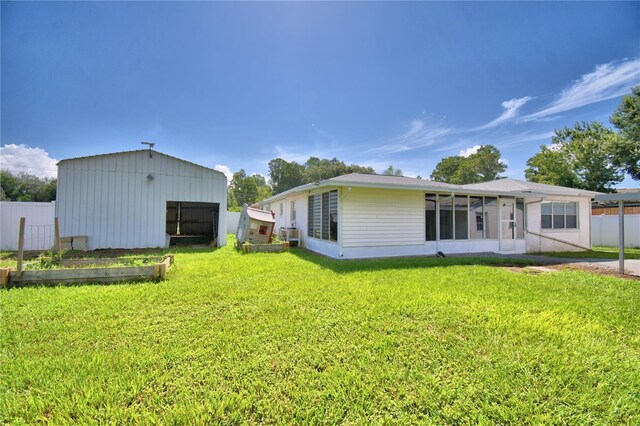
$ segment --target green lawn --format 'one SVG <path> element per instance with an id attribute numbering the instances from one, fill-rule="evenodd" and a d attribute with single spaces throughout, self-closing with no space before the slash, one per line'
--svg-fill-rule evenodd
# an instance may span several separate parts
<path id="1" fill-rule="evenodd" d="M 542 253 L 547 256 L 570 258 L 587 258 L 610 259 L 618 259 L 619 255 L 619 251 L 618 247 L 593 246 L 592 250 L 587 251 L 569 252 L 556 252 Z M 640 248 L 625 248 L 625 258 L 630 259 L 640 259 Z"/>
<path id="2" fill-rule="evenodd" d="M 640 282 L 573 271 L 532 275 L 490 265 L 501 260 L 408 258 L 388 260 L 336 261 L 295 250 L 289 253 L 243 255 L 228 247 L 217 250 L 180 250 L 166 282 L 156 283 L 13 289 L 1 291 L 0 416 L 5 423 L 220 424 L 252 423 L 445 424 L 475 423 L 585 424 L 640 424 Z"/>

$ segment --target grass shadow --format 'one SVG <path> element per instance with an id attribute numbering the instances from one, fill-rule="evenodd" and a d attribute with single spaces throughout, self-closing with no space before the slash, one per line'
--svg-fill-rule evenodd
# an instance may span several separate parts
<path id="1" fill-rule="evenodd" d="M 349 273 L 367 271 L 378 271 L 404 269 L 411 269 L 476 265 L 505 267 L 514 266 L 525 266 L 540 265 L 540 261 L 530 260 L 483 256 L 456 256 L 443 258 L 432 256 L 411 256 L 383 258 L 355 259 L 333 259 L 303 248 L 291 248 L 290 253 L 302 260 L 310 262 L 337 273 Z"/>

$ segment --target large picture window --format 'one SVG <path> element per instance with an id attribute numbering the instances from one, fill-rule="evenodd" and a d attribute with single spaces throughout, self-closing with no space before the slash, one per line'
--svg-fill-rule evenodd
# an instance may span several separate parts
<path id="1" fill-rule="evenodd" d="M 308 196 L 309 211 L 308 228 L 308 236 L 315 238 L 331 241 L 337 241 L 338 237 L 338 193 L 336 189 L 325 193 Z"/>
<path id="2" fill-rule="evenodd" d="M 541 205 L 541 229 L 578 229 L 577 214 L 577 202 L 551 201 L 553 202 L 543 202 Z"/>

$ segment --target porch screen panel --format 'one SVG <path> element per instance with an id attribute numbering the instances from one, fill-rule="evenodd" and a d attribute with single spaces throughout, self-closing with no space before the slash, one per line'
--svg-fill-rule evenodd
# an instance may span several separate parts
<path id="1" fill-rule="evenodd" d="M 464 240 L 468 239 L 468 196 L 455 196 L 455 240 Z"/>
<path id="2" fill-rule="evenodd" d="M 482 239 L 484 236 L 484 225 L 483 202 L 483 197 L 470 197 L 469 209 L 470 215 L 470 239 Z"/>
<path id="3" fill-rule="evenodd" d="M 484 214 L 484 234 L 486 239 L 498 239 L 498 206 L 496 197 L 485 197 Z"/>
<path id="4" fill-rule="evenodd" d="M 439 202 L 440 228 L 440 240 L 449 240 L 453 238 L 453 197 L 440 197 Z"/>
<path id="5" fill-rule="evenodd" d="M 437 237 L 436 232 L 436 194 L 425 194 L 425 212 L 426 230 L 425 241 L 436 241 Z"/>
<path id="6" fill-rule="evenodd" d="M 524 199 L 516 199 L 516 239 L 524 239 L 524 227 L 525 223 L 524 214 Z"/>

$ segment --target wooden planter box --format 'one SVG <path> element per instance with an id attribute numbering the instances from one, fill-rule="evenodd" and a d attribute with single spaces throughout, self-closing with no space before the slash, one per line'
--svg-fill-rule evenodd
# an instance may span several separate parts
<path id="1" fill-rule="evenodd" d="M 284 242 L 277 244 L 255 244 L 245 243 L 241 245 L 241 248 L 244 253 L 255 253 L 262 252 L 277 253 L 287 251 L 289 251 L 290 246 L 289 242 Z"/>
<path id="2" fill-rule="evenodd" d="M 20 274 L 8 268 L 0 268 L 0 287 L 18 287 L 32 285 L 53 285 L 63 283 L 110 283 L 124 281 L 134 281 L 163 280 L 173 263 L 174 255 L 165 255 L 160 262 L 152 265 L 144 266 L 122 267 L 84 268 L 25 270 Z M 94 259 L 86 259 L 72 262 L 87 262 L 100 263 Z M 106 259 L 101 261 L 112 263 L 118 259 Z"/>

